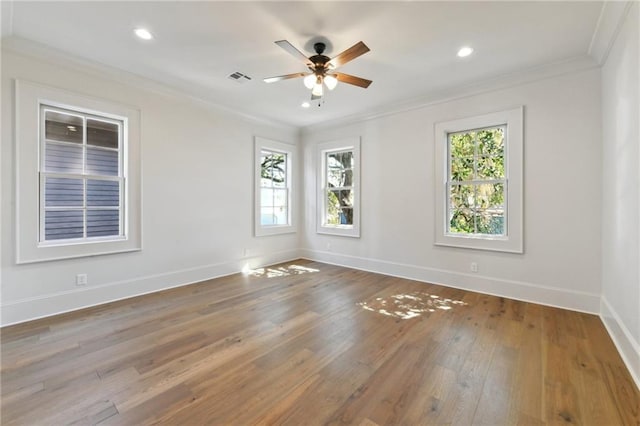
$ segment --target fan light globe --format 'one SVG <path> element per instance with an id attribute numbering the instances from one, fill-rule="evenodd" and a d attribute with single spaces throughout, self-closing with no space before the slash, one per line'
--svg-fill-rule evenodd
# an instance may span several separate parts
<path id="1" fill-rule="evenodd" d="M 312 91 L 312 95 L 321 97 L 323 94 L 323 88 L 321 83 L 317 84 L 315 84 Z"/>
<path id="2" fill-rule="evenodd" d="M 332 75 L 326 75 L 324 78 L 324 82 L 329 90 L 333 90 L 337 85 L 338 81 L 336 77 Z"/>
<path id="3" fill-rule="evenodd" d="M 311 89 L 315 86 L 316 82 L 316 75 L 312 73 L 305 77 L 303 81 L 304 85 L 309 89 Z"/>
<path id="4" fill-rule="evenodd" d="M 457 56 L 462 58 L 465 57 L 466 57 L 472 54 L 474 50 L 473 48 L 467 46 L 463 46 L 465 47 L 460 48 L 457 54 Z"/>

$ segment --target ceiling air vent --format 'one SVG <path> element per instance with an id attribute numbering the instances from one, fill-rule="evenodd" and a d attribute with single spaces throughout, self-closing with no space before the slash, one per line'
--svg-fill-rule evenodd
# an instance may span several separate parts
<path id="1" fill-rule="evenodd" d="M 236 81 L 239 83 L 245 83 L 251 80 L 251 77 L 248 76 L 240 72 L 234 72 L 227 77 L 230 79 Z"/>

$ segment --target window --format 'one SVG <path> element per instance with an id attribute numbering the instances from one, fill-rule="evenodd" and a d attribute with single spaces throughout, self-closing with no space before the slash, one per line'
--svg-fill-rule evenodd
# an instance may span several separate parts
<path id="1" fill-rule="evenodd" d="M 257 137 L 255 141 L 255 172 L 256 176 L 255 183 L 255 197 L 256 201 L 255 216 L 255 236 L 261 236 L 295 232 L 292 214 L 292 182 L 293 146 Z"/>
<path id="2" fill-rule="evenodd" d="M 17 221 L 16 250 L 18 263 L 23 263 L 131 251 L 141 249 L 139 111 L 128 107 L 18 80 L 16 84 L 16 114 L 17 188 L 16 195 Z"/>
<path id="3" fill-rule="evenodd" d="M 448 150 L 447 173 L 448 177 L 447 190 L 447 233 L 468 235 L 505 236 L 505 206 L 506 192 L 504 139 L 506 128 L 501 126 L 448 134 L 447 146 Z"/>
<path id="4" fill-rule="evenodd" d="M 40 174 L 40 243 L 76 242 L 103 239 L 123 238 L 123 201 L 121 196 L 125 183 L 122 165 L 122 138 L 124 122 L 94 115 L 41 104 L 41 109 Z"/>
<path id="5" fill-rule="evenodd" d="M 318 200 L 319 212 L 317 232 L 344 236 L 359 237 L 359 156 L 360 142 L 358 138 L 343 140 L 319 145 L 320 170 Z"/>
<path id="6" fill-rule="evenodd" d="M 437 124 L 435 133 L 437 186 L 436 191 L 436 244 L 481 249 L 522 253 L 522 157 L 523 153 L 522 108 Z"/>

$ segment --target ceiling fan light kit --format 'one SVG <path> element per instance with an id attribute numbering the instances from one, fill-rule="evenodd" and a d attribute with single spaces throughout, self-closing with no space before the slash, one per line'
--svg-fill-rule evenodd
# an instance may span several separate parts
<path id="1" fill-rule="evenodd" d="M 333 58 L 330 58 L 323 54 L 326 47 L 325 43 L 319 42 L 314 44 L 315 55 L 307 57 L 290 43 L 284 40 L 274 42 L 290 54 L 303 62 L 309 69 L 311 73 L 296 73 L 266 78 L 263 80 L 267 83 L 271 83 L 292 78 L 304 77 L 303 82 L 306 88 L 311 89 L 311 100 L 315 101 L 318 100 L 318 107 L 325 91 L 323 85 L 332 91 L 337 86 L 338 81 L 364 88 L 368 87 L 373 81 L 358 77 L 333 71 L 333 70 L 362 55 L 370 50 L 362 41 L 357 43 Z"/>

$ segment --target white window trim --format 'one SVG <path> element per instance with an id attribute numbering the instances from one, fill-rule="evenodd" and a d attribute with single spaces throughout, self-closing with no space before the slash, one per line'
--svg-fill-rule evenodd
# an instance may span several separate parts
<path id="1" fill-rule="evenodd" d="M 256 136 L 254 143 L 254 231 L 255 237 L 293 233 L 297 232 L 295 213 L 295 189 L 295 152 L 296 146 Z M 262 150 L 265 150 L 287 154 L 287 178 L 289 191 L 288 192 L 288 219 L 289 223 L 286 225 L 270 225 L 266 226 L 261 224 L 261 203 L 260 199 L 261 191 L 261 164 L 260 159 Z"/>
<path id="2" fill-rule="evenodd" d="M 434 137 L 435 147 L 434 164 L 435 176 L 435 245 L 495 251 L 518 253 L 523 253 L 523 144 L 524 140 L 523 131 L 523 106 L 511 109 L 473 117 L 459 119 L 435 124 L 435 133 Z M 448 134 L 501 125 L 507 125 L 505 153 L 506 197 L 506 231 L 504 236 L 466 235 L 447 233 L 447 206 Z"/>
<path id="3" fill-rule="evenodd" d="M 323 143 L 318 145 L 318 173 L 317 202 L 318 210 L 316 232 L 320 234 L 326 234 L 359 238 L 360 236 L 360 137 L 352 137 L 345 139 Z M 353 212 L 353 225 L 326 225 L 326 199 L 325 195 L 326 185 L 326 154 L 331 152 L 346 151 L 348 150 L 353 151 L 354 155 L 353 182 L 354 197 Z"/>
<path id="4" fill-rule="evenodd" d="M 88 97 L 63 90 L 25 81 L 15 81 L 15 115 L 16 191 L 15 195 L 16 213 L 16 263 L 20 264 L 134 251 L 142 250 L 141 207 L 140 110 L 131 107 Z M 127 130 L 123 135 L 123 175 L 127 183 L 122 199 L 125 206 L 123 236 L 105 239 L 99 238 L 89 240 L 40 243 L 40 179 L 39 172 L 40 150 L 40 108 L 42 104 L 72 110 L 76 110 L 123 121 Z"/>

